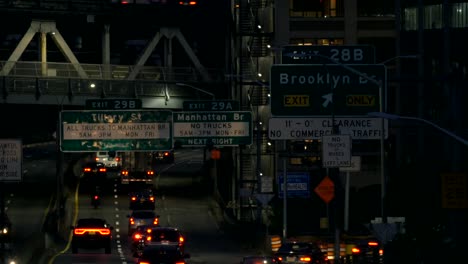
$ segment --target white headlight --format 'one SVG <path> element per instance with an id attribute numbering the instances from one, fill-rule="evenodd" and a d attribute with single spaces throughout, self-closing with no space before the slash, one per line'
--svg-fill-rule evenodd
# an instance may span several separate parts
<path id="1" fill-rule="evenodd" d="M 6 234 L 7 232 L 8 234 L 8 228 L 3 228 L 2 233 Z"/>

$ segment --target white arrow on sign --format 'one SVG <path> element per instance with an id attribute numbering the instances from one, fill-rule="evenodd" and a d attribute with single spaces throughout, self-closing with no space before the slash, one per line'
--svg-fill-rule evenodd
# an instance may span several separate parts
<path id="1" fill-rule="evenodd" d="M 328 104 L 333 102 L 333 94 L 331 93 L 327 94 L 326 94 L 321 97 L 325 99 L 325 100 L 323 104 L 321 105 L 326 108 L 328 105 Z"/>

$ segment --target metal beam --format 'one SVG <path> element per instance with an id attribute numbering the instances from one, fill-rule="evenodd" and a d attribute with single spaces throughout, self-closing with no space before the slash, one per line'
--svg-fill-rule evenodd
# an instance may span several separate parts
<path id="1" fill-rule="evenodd" d="M 187 42 L 186 40 L 178 29 L 176 29 L 175 35 L 184 49 L 186 53 L 191 60 L 194 64 L 196 68 L 202 76 L 205 82 L 211 80 L 210 76 L 206 70 L 202 65 Z"/>
<path id="2" fill-rule="evenodd" d="M 159 31 L 148 44 L 140 57 L 136 63 L 135 66 L 128 76 L 128 80 L 135 80 L 136 77 L 140 69 L 146 62 L 151 54 L 152 53 L 162 37 L 162 35 Z"/>
<path id="3" fill-rule="evenodd" d="M 13 68 L 15 64 L 19 59 L 33 38 L 34 36 L 38 31 L 40 27 L 40 25 L 34 21 L 33 20 L 29 28 L 23 37 L 20 41 L 0 72 L 1 77 L 2 76 L 7 76 Z"/>
<path id="4" fill-rule="evenodd" d="M 66 58 L 72 65 L 78 73 L 79 76 L 83 79 L 88 79 L 88 77 L 86 73 L 73 53 L 69 47 L 66 43 L 62 36 L 58 31 L 53 31 L 55 32 L 50 32 L 52 38 L 58 47 Z"/>

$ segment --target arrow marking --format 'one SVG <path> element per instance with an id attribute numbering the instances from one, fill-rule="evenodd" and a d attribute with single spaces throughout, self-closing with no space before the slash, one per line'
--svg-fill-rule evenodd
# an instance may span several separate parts
<path id="1" fill-rule="evenodd" d="M 328 93 L 330 94 L 326 94 L 321 97 L 325 99 L 325 100 L 322 105 L 325 109 L 328 105 L 328 104 L 333 102 L 333 93 Z"/>

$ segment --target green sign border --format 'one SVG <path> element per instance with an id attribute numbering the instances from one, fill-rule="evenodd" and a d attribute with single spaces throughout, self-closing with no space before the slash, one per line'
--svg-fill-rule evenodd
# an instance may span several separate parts
<path id="1" fill-rule="evenodd" d="M 179 112 L 173 112 L 173 124 L 174 122 L 173 130 L 176 123 L 198 123 L 212 122 L 210 121 L 192 121 L 178 120 L 177 114 L 184 114 L 205 115 L 222 114 L 226 115 L 231 115 L 227 121 L 234 122 L 233 114 L 244 114 L 248 115 L 249 121 L 249 137 L 225 137 L 233 140 L 233 144 L 213 144 L 211 143 L 214 137 L 190 137 L 192 138 L 184 137 L 173 137 L 175 145 L 182 146 L 217 146 L 221 147 L 224 146 L 228 146 L 251 145 L 253 142 L 253 132 L 252 117 L 252 113 L 248 111 L 229 111 L 221 112 L 223 111 L 213 112 L 202 112 L 192 111 L 190 112 L 183 111 Z M 188 144 L 188 140 L 199 140 L 206 141 L 206 144 Z"/>
<path id="2" fill-rule="evenodd" d="M 236 100 L 190 100 L 188 101 L 184 101 L 183 104 L 183 111 L 196 112 L 211 111 L 215 112 L 220 111 L 240 111 L 240 102 Z M 228 104 L 228 103 L 232 105 L 233 109 L 217 109 L 215 110 L 209 109 L 213 107 L 213 103 L 217 104 L 218 105 L 221 103 Z M 202 104 L 204 105 L 203 109 L 190 109 L 188 105 L 190 104 Z"/>
<path id="3" fill-rule="evenodd" d="M 387 75 L 386 66 L 382 64 L 354 64 L 350 65 L 330 64 L 276 64 L 271 67 L 270 77 L 271 99 L 271 114 L 274 116 L 329 116 L 333 115 L 340 116 L 359 116 L 366 115 L 370 112 L 380 112 L 380 100 L 379 85 L 368 80 L 366 84 L 358 83 L 359 78 L 365 79 L 355 72 L 345 67 L 348 67 L 364 74 L 373 75 L 377 76 L 376 80 L 382 82 L 383 109 L 386 110 L 386 93 Z M 346 95 L 361 95 L 359 94 L 374 95 L 378 103 L 372 106 L 346 106 Z M 280 84 L 280 73 L 287 73 L 291 75 L 302 76 L 315 76 L 316 82 L 312 84 L 299 84 L 297 79 L 294 84 Z M 309 106 L 303 106 L 285 107 L 283 101 L 285 95 L 307 95 L 309 98 Z M 333 90 L 331 83 L 325 83 L 327 73 L 331 76 L 337 76 L 342 75 L 350 76 L 350 83 L 337 84 Z M 327 101 L 323 96 L 333 93 L 333 103 L 329 102 L 327 106 L 322 105 Z M 322 76 L 320 83 L 317 83 L 318 75 Z"/>
<path id="4" fill-rule="evenodd" d="M 333 45 L 329 46 L 319 45 L 308 46 L 300 45 L 289 45 L 282 47 L 282 64 L 328 64 L 334 62 L 346 64 L 375 64 L 376 57 L 375 54 L 375 47 L 371 45 Z M 357 50 L 360 49 L 363 51 L 363 60 L 358 61 L 351 57 L 355 54 L 349 54 L 349 58 L 347 60 L 348 55 L 343 53 L 344 50 Z M 293 59 L 292 54 L 297 54 L 297 58 Z M 331 51 L 336 50 L 341 54 Z"/>
<path id="5" fill-rule="evenodd" d="M 162 110 L 164 111 L 144 110 L 84 110 L 82 111 L 65 110 L 60 112 L 59 120 L 60 124 L 60 148 L 62 152 L 85 152 L 108 151 L 122 151 L 120 152 L 143 151 L 168 150 L 173 149 L 173 141 L 172 136 L 173 132 L 172 121 L 172 111 Z M 133 114 L 141 115 L 141 120 L 145 122 L 165 122 L 169 123 L 170 135 L 169 139 L 154 139 L 150 140 L 146 139 L 136 139 L 132 140 L 124 139 L 96 140 L 63 140 L 63 123 L 98 123 L 93 120 L 91 114 L 102 114 L 113 115 L 118 114 L 123 115 L 123 123 L 128 123 L 128 121 L 132 121 L 132 123 L 137 123 L 132 118 Z M 109 122 L 100 122 L 103 123 L 111 123 Z"/>

